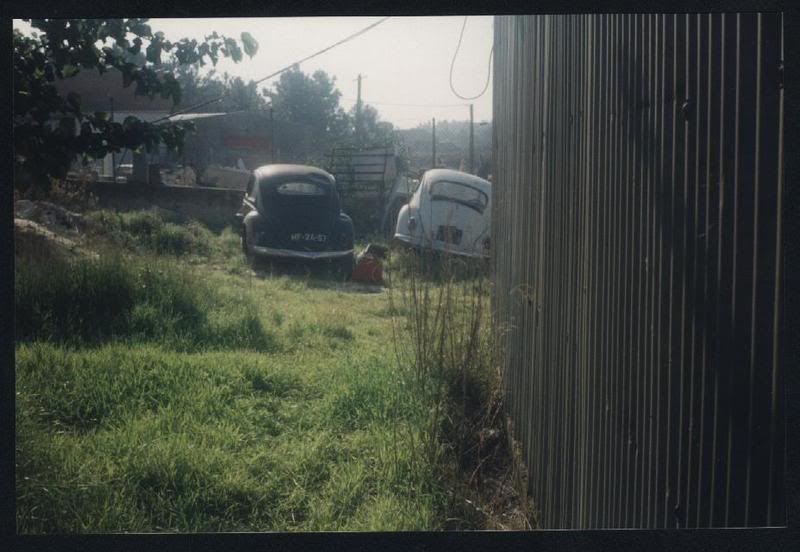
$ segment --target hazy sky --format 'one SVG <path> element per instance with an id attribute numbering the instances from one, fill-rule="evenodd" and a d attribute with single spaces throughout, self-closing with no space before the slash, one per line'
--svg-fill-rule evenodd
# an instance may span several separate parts
<path id="1" fill-rule="evenodd" d="M 449 82 L 450 64 L 458 42 L 463 16 L 429 17 L 397 17 L 391 18 L 368 32 L 300 65 L 301 70 L 308 73 L 321 69 L 336 77 L 336 84 L 342 94 L 341 106 L 348 108 L 354 104 L 357 93 L 356 75 L 363 74 L 362 99 L 377 108 L 382 118 L 403 129 L 431 119 L 468 120 L 468 101 L 461 100 L 451 92 Z M 238 64 L 226 59 L 217 64 L 217 71 L 239 76 L 247 80 L 261 78 L 319 50 L 381 19 L 377 17 L 317 17 L 285 18 L 150 19 L 152 30 L 162 30 L 172 40 L 187 37 L 202 40 L 205 35 L 215 31 L 238 39 L 241 32 L 249 31 L 259 43 L 259 51 L 253 59 L 246 58 Z M 484 87 L 493 37 L 491 16 L 469 16 L 453 74 L 454 88 L 464 97 L 477 95 Z M 491 80 L 486 94 L 473 101 L 475 121 L 491 120 Z M 431 107 L 387 105 L 382 104 L 435 104 Z M 271 78 L 259 87 L 267 86 L 276 80 Z"/>
<path id="2" fill-rule="evenodd" d="M 362 73 L 362 99 L 376 107 L 383 118 L 403 129 L 433 118 L 468 120 L 467 102 L 452 94 L 449 84 L 449 71 L 464 16 L 444 17 L 393 17 L 368 32 L 301 65 L 301 70 L 308 73 L 321 69 L 335 76 L 343 98 L 342 105 L 348 108 L 356 102 L 358 73 Z M 378 17 L 308 17 L 302 18 L 154 19 L 150 21 L 153 30 L 161 30 L 170 38 L 188 37 L 202 39 L 205 34 L 214 30 L 237 38 L 242 31 L 249 31 L 259 43 L 258 55 L 237 64 L 227 59 L 219 63 L 217 70 L 250 79 L 258 79 L 333 43 L 382 18 Z M 477 95 L 486 83 L 489 55 L 492 44 L 492 16 L 469 16 L 453 75 L 454 88 L 464 97 Z M 474 101 L 476 121 L 491 120 L 491 81 L 487 93 Z M 447 105 L 447 107 L 421 107 L 380 105 L 390 103 Z"/>

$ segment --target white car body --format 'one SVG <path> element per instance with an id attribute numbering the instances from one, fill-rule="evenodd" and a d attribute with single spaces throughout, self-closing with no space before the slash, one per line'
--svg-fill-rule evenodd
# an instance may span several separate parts
<path id="1" fill-rule="evenodd" d="M 449 169 L 434 169 L 426 171 L 419 186 L 408 202 L 399 212 L 394 237 L 398 241 L 410 246 L 470 257 L 487 257 L 489 253 L 491 198 L 491 183 L 473 175 Z"/>

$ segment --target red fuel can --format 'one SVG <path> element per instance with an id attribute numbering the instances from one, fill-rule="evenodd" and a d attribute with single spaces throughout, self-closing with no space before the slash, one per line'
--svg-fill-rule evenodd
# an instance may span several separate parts
<path id="1" fill-rule="evenodd" d="M 357 282 L 375 284 L 383 284 L 383 260 L 386 251 L 384 247 L 370 244 L 364 251 L 357 256 L 355 265 L 351 277 L 352 280 Z"/>

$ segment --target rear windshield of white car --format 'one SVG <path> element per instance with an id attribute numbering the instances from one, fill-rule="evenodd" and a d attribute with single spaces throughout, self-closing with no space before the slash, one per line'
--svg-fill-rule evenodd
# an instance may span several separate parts
<path id="1" fill-rule="evenodd" d="M 279 185 L 276 189 L 277 193 L 282 195 L 303 196 L 323 196 L 327 194 L 327 192 L 325 188 L 315 183 L 306 181 L 290 181 Z"/>
<path id="2" fill-rule="evenodd" d="M 482 213 L 488 205 L 489 199 L 486 193 L 474 187 L 461 183 L 443 180 L 433 182 L 430 188 L 431 199 L 435 201 L 438 200 L 451 201 L 468 206 Z"/>

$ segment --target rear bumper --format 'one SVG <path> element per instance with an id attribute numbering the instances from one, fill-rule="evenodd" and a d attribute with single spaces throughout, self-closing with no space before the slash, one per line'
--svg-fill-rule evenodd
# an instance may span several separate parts
<path id="1" fill-rule="evenodd" d="M 395 233 L 393 238 L 396 242 L 406 246 L 421 249 L 426 249 L 442 253 L 450 254 L 462 257 L 477 259 L 484 259 L 489 258 L 489 254 L 485 253 L 477 252 L 473 249 L 471 250 L 449 245 L 444 242 L 427 240 L 423 243 L 413 239 L 409 236 L 399 233 Z"/>
<path id="2" fill-rule="evenodd" d="M 353 254 L 353 249 L 338 251 L 324 251 L 314 252 L 256 246 L 252 246 L 252 252 L 257 255 L 264 256 L 301 259 L 321 259 L 342 258 Z"/>
<path id="3" fill-rule="evenodd" d="M 395 233 L 393 237 L 393 239 L 399 242 L 401 242 L 407 245 L 416 245 L 410 236 L 400 233 Z"/>

